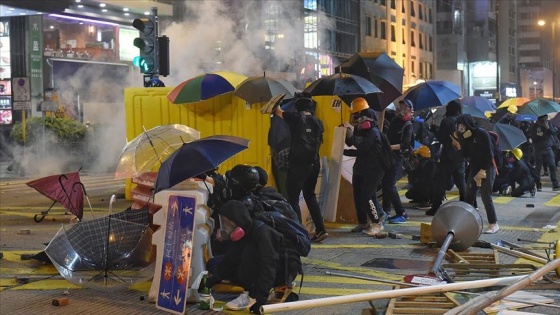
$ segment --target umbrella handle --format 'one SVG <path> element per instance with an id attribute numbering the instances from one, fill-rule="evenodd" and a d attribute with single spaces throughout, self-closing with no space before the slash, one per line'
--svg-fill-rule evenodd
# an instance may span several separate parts
<path id="1" fill-rule="evenodd" d="M 72 209 L 68 209 L 71 211 L 77 212 L 73 204 L 72 204 L 70 196 L 66 190 L 64 185 L 62 181 L 62 177 L 63 178 L 66 180 L 68 180 L 68 176 L 67 178 L 66 174 L 61 174 L 59 177 L 59 182 L 62 189 L 66 196 L 70 202 L 69 203 Z"/>

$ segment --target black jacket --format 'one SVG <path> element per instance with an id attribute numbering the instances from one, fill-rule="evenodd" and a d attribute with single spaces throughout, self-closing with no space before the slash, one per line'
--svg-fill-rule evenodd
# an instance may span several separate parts
<path id="1" fill-rule="evenodd" d="M 494 156 L 493 151 L 492 141 L 488 132 L 482 128 L 478 128 L 474 120 L 471 115 L 465 114 L 457 118 L 456 123 L 465 125 L 472 135 L 470 137 L 461 139 L 461 153 L 465 158 L 469 158 L 470 168 L 476 170 L 484 169 L 485 170 L 494 166 L 493 160 Z"/>
<path id="2" fill-rule="evenodd" d="M 437 132 L 436 137 L 439 142 L 442 146 L 440 156 L 440 161 L 443 163 L 454 163 L 463 162 L 464 160 L 463 156 L 458 151 L 453 148 L 452 143 L 450 136 L 455 132 L 455 123 L 458 116 L 448 116 L 443 119 Z"/>
<path id="3" fill-rule="evenodd" d="M 350 156 L 356 156 L 353 168 L 353 175 L 364 174 L 368 174 L 368 172 L 376 171 L 382 168 L 379 156 L 375 153 L 381 151 L 381 137 L 379 129 L 375 126 L 367 130 L 356 130 L 350 138 L 346 140 L 346 145 L 355 147 L 355 150 L 345 150 L 345 155 Z"/>

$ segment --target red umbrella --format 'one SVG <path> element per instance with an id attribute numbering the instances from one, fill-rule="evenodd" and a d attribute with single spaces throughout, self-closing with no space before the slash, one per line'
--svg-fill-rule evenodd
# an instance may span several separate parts
<path id="1" fill-rule="evenodd" d="M 34 180 L 26 183 L 28 186 L 33 188 L 54 202 L 46 212 L 42 212 L 43 217 L 39 219 L 35 215 L 35 221 L 40 222 L 56 202 L 58 202 L 65 208 L 81 220 L 83 216 L 84 199 L 85 189 L 80 181 L 79 172 L 75 172 L 58 175 L 53 175 Z"/>

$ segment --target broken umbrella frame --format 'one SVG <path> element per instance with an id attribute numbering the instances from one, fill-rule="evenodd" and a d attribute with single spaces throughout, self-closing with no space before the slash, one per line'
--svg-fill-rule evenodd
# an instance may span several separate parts
<path id="1" fill-rule="evenodd" d="M 81 183 L 79 175 L 80 168 L 77 172 L 48 176 L 25 183 L 53 201 L 50 207 L 45 211 L 41 211 L 41 213 L 34 216 L 34 221 L 38 223 L 42 221 L 47 215 L 54 205 L 58 202 L 68 211 L 75 215 L 80 220 L 82 220 L 83 214 L 83 199 L 85 195 L 93 217 L 93 212 L 90 201 L 83 183 Z"/>

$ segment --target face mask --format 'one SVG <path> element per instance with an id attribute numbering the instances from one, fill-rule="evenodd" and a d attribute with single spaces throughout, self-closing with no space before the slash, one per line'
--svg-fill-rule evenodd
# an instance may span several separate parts
<path id="1" fill-rule="evenodd" d="M 240 227 L 236 226 L 232 221 L 219 215 L 218 218 L 219 218 L 220 228 L 217 232 L 217 238 L 222 241 L 226 241 L 229 240 L 234 241 L 238 241 L 243 238 L 245 234 L 244 230 Z"/>
<path id="2" fill-rule="evenodd" d="M 372 126 L 371 122 L 366 120 L 366 121 L 363 122 L 358 125 L 358 129 L 363 130 L 368 130 L 372 128 Z"/>
<path id="3" fill-rule="evenodd" d="M 458 124 L 457 127 L 457 132 L 462 135 L 463 138 L 466 139 L 473 135 L 471 131 L 466 129 L 466 127 L 462 124 Z"/>

